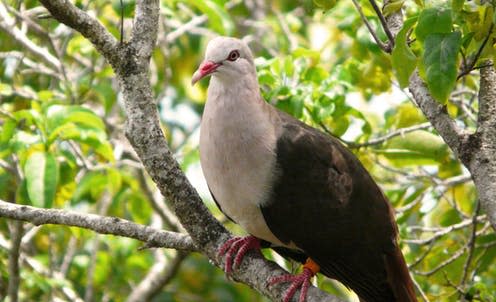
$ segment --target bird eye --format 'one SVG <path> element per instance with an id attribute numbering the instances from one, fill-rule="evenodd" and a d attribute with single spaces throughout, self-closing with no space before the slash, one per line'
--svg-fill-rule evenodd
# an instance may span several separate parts
<path id="1" fill-rule="evenodd" d="M 238 59 L 240 56 L 239 52 L 238 50 L 234 50 L 232 51 L 231 51 L 227 59 L 230 61 L 234 61 Z"/>

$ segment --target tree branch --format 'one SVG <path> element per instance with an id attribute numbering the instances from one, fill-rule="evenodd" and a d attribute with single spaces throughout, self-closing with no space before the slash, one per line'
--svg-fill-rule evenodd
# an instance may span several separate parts
<path id="1" fill-rule="evenodd" d="M 414 101 L 451 149 L 460 157 L 461 147 L 462 142 L 465 142 L 468 138 L 468 134 L 463 131 L 458 127 L 453 119 L 449 115 L 445 106 L 442 105 L 432 98 L 427 87 L 420 77 L 418 71 L 414 71 L 410 79 L 409 89 L 413 96 Z"/>
<path id="2" fill-rule="evenodd" d="M 491 25 L 485 38 L 483 41 L 474 57 L 471 59 L 469 63 L 466 63 L 462 65 L 462 69 L 460 73 L 458 74 L 457 79 L 459 79 L 464 76 L 470 73 L 475 67 L 475 65 L 479 59 L 482 53 L 482 52 L 491 36 L 493 30 L 494 24 L 495 23 L 491 23 Z"/>
<path id="3" fill-rule="evenodd" d="M 53 68 L 57 71 L 61 71 L 61 64 L 59 60 L 54 56 L 46 49 L 39 46 L 30 40 L 19 28 L 15 26 L 15 20 L 11 17 L 9 15 L 5 7 L 5 5 L 2 1 L 0 4 L 0 28 L 20 44 L 28 51 L 35 56 Z"/>
<path id="4" fill-rule="evenodd" d="M 466 147 L 468 153 L 474 153 L 468 166 L 476 185 L 482 207 L 487 214 L 490 222 L 493 229 L 496 230 L 496 202 L 495 198 L 496 194 L 496 73 L 492 65 L 481 69 L 480 81 L 478 125 L 476 132 L 472 137 L 471 144 Z"/>
<path id="5" fill-rule="evenodd" d="M 477 201 L 476 208 L 472 219 L 473 223 L 472 224 L 472 229 L 471 236 L 468 243 L 467 244 L 468 250 L 468 254 L 464 264 L 463 273 L 462 277 L 460 281 L 460 287 L 464 289 L 466 289 L 466 283 L 469 272 L 469 269 L 472 264 L 472 263 L 474 256 L 475 244 L 477 237 L 477 217 L 480 211 L 480 203 L 481 202 Z M 460 300 L 461 296 L 459 296 Z"/>
<path id="6" fill-rule="evenodd" d="M 104 56 L 112 66 L 117 66 L 121 57 L 118 48 L 119 43 L 116 38 L 109 33 L 101 23 L 68 1 L 59 0 L 55 1 L 49 0 L 39 0 L 48 10 L 52 16 L 62 23 L 80 32 L 82 35 L 93 43 L 98 51 L 104 55 Z"/>
<path id="7" fill-rule="evenodd" d="M 388 37 L 389 43 L 388 47 L 389 49 L 388 53 L 392 52 L 391 51 L 394 47 L 395 42 L 394 37 L 389 28 L 389 25 L 386 20 L 381 10 L 378 6 L 375 0 L 369 0 L 370 3 L 377 15 L 383 28 L 386 35 Z M 384 5 L 386 4 L 385 2 Z"/>
<path id="8" fill-rule="evenodd" d="M 421 230 L 425 232 L 436 232 L 432 236 L 427 238 L 421 239 L 403 239 L 402 242 L 407 243 L 421 245 L 425 245 L 433 243 L 434 241 L 447 234 L 452 232 L 452 231 L 461 229 L 479 223 L 484 222 L 487 216 L 483 215 L 479 216 L 475 215 L 475 217 L 467 219 L 459 223 L 448 226 L 450 227 L 434 228 L 419 227 L 417 226 L 407 227 L 407 230 L 410 232 L 414 230 Z"/>
<path id="9" fill-rule="evenodd" d="M 380 39 L 377 34 L 368 21 L 365 15 L 364 14 L 361 6 L 357 0 L 352 0 L 352 1 L 355 6 L 362 20 L 368 29 L 373 38 L 378 46 L 385 52 L 387 53 L 391 53 L 392 49 L 391 45 L 383 43 Z"/>
<path id="10" fill-rule="evenodd" d="M 156 229 L 150 227 L 137 224 L 120 218 L 103 216 L 93 214 L 89 214 L 66 210 L 54 209 L 44 209 L 23 205 L 14 204 L 0 200 L 0 217 L 4 217 L 19 220 L 30 222 L 36 225 L 49 224 L 53 224 L 79 227 L 91 230 L 101 234 L 109 234 L 136 239 L 144 242 L 153 244 L 154 247 L 162 247 L 190 251 L 197 251 L 196 246 L 188 235 Z"/>
<path id="11" fill-rule="evenodd" d="M 179 269 L 181 263 L 188 254 L 183 252 L 178 252 L 171 260 L 167 259 L 162 255 L 160 261 L 156 262 L 150 270 L 146 277 L 142 280 L 125 301 L 130 302 L 151 301 L 154 296 L 174 277 Z M 159 254 L 159 251 L 155 252 Z"/>
<path id="12" fill-rule="evenodd" d="M 23 226 L 22 222 L 18 221 L 14 221 L 9 223 L 11 235 L 11 238 L 8 256 L 8 273 L 9 277 L 7 293 L 10 302 L 18 302 L 18 293 L 20 282 L 19 262 L 20 260 L 20 247 L 23 234 Z"/>
<path id="13" fill-rule="evenodd" d="M 118 48 L 116 39 L 109 34 L 101 24 L 69 2 L 61 0 L 40 0 L 56 19 L 79 31 L 95 45 L 111 64 L 118 78 L 122 92 L 128 119 L 126 125 L 126 135 L 145 168 L 173 209 L 182 224 L 191 236 L 196 246 L 220 267 L 221 263 L 217 256 L 217 249 L 231 236 L 227 231 L 210 213 L 179 167 L 166 143 L 158 118 L 158 113 L 148 77 L 150 55 L 155 45 L 158 25 L 159 9 L 159 0 L 141 0 L 136 2 L 136 14 L 130 42 Z M 232 278 L 248 285 L 274 300 L 281 300 L 288 285 L 267 287 L 267 281 L 272 277 L 286 273 L 282 268 L 255 253 L 249 253 L 238 270 L 233 271 Z M 341 300 L 311 286 L 306 301 L 341 301 Z"/>
<path id="14" fill-rule="evenodd" d="M 383 136 L 371 139 L 363 143 L 345 142 L 350 148 L 357 148 L 370 146 L 382 144 L 388 140 L 397 136 L 403 136 L 404 134 L 420 130 L 426 129 L 431 127 L 431 124 L 427 122 L 428 123 L 424 123 L 415 125 L 408 127 L 402 128 L 392 131 L 389 133 Z"/>
<path id="15" fill-rule="evenodd" d="M 425 84 L 420 77 L 417 70 L 411 75 L 408 87 L 413 96 L 413 100 L 418 106 L 440 135 L 462 163 L 469 169 L 477 189 L 482 207 L 486 212 L 492 227 L 496 232 L 496 202 L 494 198 L 496 194 L 496 76 L 493 64 L 485 64 L 481 70 L 479 100 L 479 111 L 478 128 L 475 134 L 469 134 L 458 127 L 453 119 L 449 115 L 445 107 L 434 100 L 430 94 Z M 393 13 L 386 18 L 388 28 L 392 29 L 393 37 L 403 25 L 403 16 L 401 10 Z M 384 5 L 388 4 L 391 0 L 385 0 Z"/>

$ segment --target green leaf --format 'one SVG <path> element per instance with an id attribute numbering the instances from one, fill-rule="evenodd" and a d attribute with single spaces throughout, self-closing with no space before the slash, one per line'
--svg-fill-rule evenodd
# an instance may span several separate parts
<path id="1" fill-rule="evenodd" d="M 306 48 L 301 47 L 297 47 L 292 53 L 292 56 L 295 58 L 309 58 L 313 61 L 318 62 L 320 59 L 320 55 L 322 54 L 318 51 Z"/>
<path id="2" fill-rule="evenodd" d="M 8 96 L 12 94 L 13 92 L 12 86 L 4 83 L 0 83 L 0 95 Z"/>
<path id="3" fill-rule="evenodd" d="M 328 10 L 332 8 L 336 5 L 337 1 L 338 0 L 313 0 L 314 5 L 325 10 Z"/>
<path id="4" fill-rule="evenodd" d="M 47 102 L 53 99 L 54 95 L 53 91 L 49 90 L 47 90 L 37 91 L 38 99 L 39 100 L 43 102 Z"/>
<path id="5" fill-rule="evenodd" d="M 461 44 L 461 35 L 459 31 L 447 34 L 432 34 L 427 37 L 424 44 L 424 54 L 422 60 L 423 66 L 425 73 L 425 79 L 430 92 L 435 99 L 441 103 L 445 103 L 456 84 L 457 74 L 457 60 L 458 54 Z"/>
<path id="6" fill-rule="evenodd" d="M 16 121 L 12 119 L 9 119 L 5 120 L 2 128 L 2 132 L 0 134 L 0 143 L 3 144 L 7 143 L 13 136 L 17 125 Z"/>
<path id="7" fill-rule="evenodd" d="M 410 102 L 406 102 L 397 106 L 396 110 L 392 110 L 392 117 L 393 121 L 392 125 L 397 129 L 403 128 L 415 125 L 426 121 L 425 117 L 419 109 Z"/>
<path id="8" fill-rule="evenodd" d="M 121 172 L 119 170 L 112 168 L 107 169 L 108 185 L 107 187 L 111 194 L 114 195 L 121 189 L 123 181 L 122 178 Z"/>
<path id="9" fill-rule="evenodd" d="M 383 149 L 375 151 L 383 155 L 389 160 L 398 166 L 428 164 L 435 164 L 444 161 L 449 154 L 448 148 L 442 139 L 438 136 L 426 131 L 416 131 L 392 138 L 386 144 Z"/>
<path id="10" fill-rule="evenodd" d="M 467 49 L 474 37 L 475 33 L 474 32 L 470 32 L 463 36 L 462 40 L 462 44 L 463 48 Z"/>
<path id="11" fill-rule="evenodd" d="M 414 17 L 409 19 L 405 21 L 403 27 L 399 32 L 396 39 L 396 43 L 394 48 L 392 52 L 392 64 L 393 70 L 399 82 L 401 88 L 408 86 L 410 76 L 415 69 L 416 65 L 417 59 L 414 53 L 412 52 L 407 43 L 407 34 L 411 27 L 414 25 L 418 18 Z"/>
<path id="12" fill-rule="evenodd" d="M 44 120 L 40 113 L 38 111 L 31 109 L 26 109 L 24 110 L 20 110 L 13 113 L 14 116 L 18 123 L 21 123 L 29 125 L 33 125 L 44 134 L 45 130 L 43 122 Z"/>
<path id="13" fill-rule="evenodd" d="M 122 0 L 124 1 L 117 0 L 113 0 L 112 3 L 112 7 L 115 13 L 119 16 L 121 16 L 121 10 L 123 13 L 124 18 L 132 18 L 134 14 L 135 6 L 135 0 Z M 122 7 L 121 5 L 122 2 Z"/>
<path id="14" fill-rule="evenodd" d="M 458 11 L 462 10 L 465 0 L 454 0 L 450 1 L 452 2 L 452 7 L 454 11 L 458 12 Z"/>
<path id="15" fill-rule="evenodd" d="M 402 8 L 405 1 L 406 0 L 394 0 L 390 1 L 385 5 L 383 9 L 383 13 L 386 17 L 393 13 L 394 13 L 398 11 Z"/>
<path id="16" fill-rule="evenodd" d="M 414 0 L 417 5 L 421 7 L 424 7 L 424 1 L 422 0 Z"/>
<path id="17" fill-rule="evenodd" d="M 36 151 L 29 155 L 24 166 L 24 172 L 27 183 L 27 190 L 30 201 L 35 206 L 48 208 L 52 207 L 55 196 L 58 179 L 58 169 L 55 157 L 50 153 Z"/>
<path id="18" fill-rule="evenodd" d="M 234 27 L 233 22 L 224 7 L 211 0 L 190 0 L 189 3 L 197 8 L 208 17 L 209 23 L 214 30 L 218 33 L 222 35 L 230 35 L 234 32 Z"/>
<path id="19" fill-rule="evenodd" d="M 53 105 L 48 107 L 46 115 L 47 115 L 48 129 L 49 132 L 55 131 L 56 128 L 61 126 L 67 123 L 74 123 L 80 125 L 84 125 L 96 129 L 105 130 L 105 125 L 99 116 L 98 116 L 92 111 L 86 108 L 79 106 L 73 106 Z"/>
<path id="20" fill-rule="evenodd" d="M 73 195 L 73 201 L 78 202 L 84 199 L 88 199 L 91 201 L 95 201 L 106 188 L 108 183 L 108 176 L 107 176 L 100 172 L 90 172 L 85 174 L 83 178 L 80 181 Z"/>
<path id="21" fill-rule="evenodd" d="M 67 123 L 55 129 L 50 136 L 48 141 L 52 143 L 55 139 L 64 140 L 73 140 L 91 147 L 94 148 L 95 152 L 110 162 L 114 160 L 112 148 L 106 137 L 106 133 L 100 130 L 83 126 L 84 125 L 78 125 L 71 123 Z"/>
<path id="22" fill-rule="evenodd" d="M 417 39 L 421 42 L 423 42 L 429 34 L 440 33 L 450 33 L 452 30 L 452 14 L 451 9 L 446 8 L 442 7 L 436 7 L 423 10 L 419 16 L 418 24 L 415 31 Z"/>
<path id="23" fill-rule="evenodd" d="M 272 86 L 275 84 L 276 80 L 273 74 L 267 71 L 268 70 L 263 70 L 260 72 L 258 72 L 258 78 L 260 85 L 265 85 Z"/>

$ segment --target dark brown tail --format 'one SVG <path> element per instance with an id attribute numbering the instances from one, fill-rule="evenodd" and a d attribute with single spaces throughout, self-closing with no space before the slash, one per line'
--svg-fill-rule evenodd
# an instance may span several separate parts
<path id="1" fill-rule="evenodd" d="M 409 273 L 408 269 L 401 250 L 397 247 L 392 253 L 385 254 L 384 258 L 386 270 L 388 277 L 388 282 L 392 289 L 395 296 L 397 302 L 418 302 L 415 294 L 414 285 Z"/>

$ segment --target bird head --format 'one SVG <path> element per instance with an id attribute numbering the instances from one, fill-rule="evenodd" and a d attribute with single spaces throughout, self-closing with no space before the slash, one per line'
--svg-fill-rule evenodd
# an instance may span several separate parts
<path id="1" fill-rule="evenodd" d="M 221 36 L 215 38 L 208 43 L 204 60 L 193 75 L 192 80 L 192 85 L 204 77 L 211 75 L 217 77 L 222 81 L 230 81 L 248 73 L 255 73 L 255 69 L 252 55 L 250 50 L 246 43 L 239 39 Z"/>

